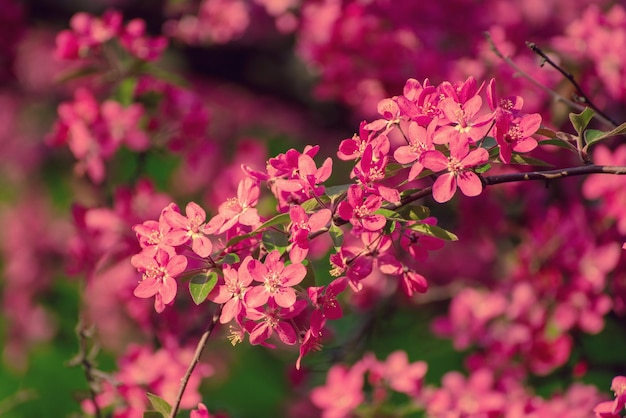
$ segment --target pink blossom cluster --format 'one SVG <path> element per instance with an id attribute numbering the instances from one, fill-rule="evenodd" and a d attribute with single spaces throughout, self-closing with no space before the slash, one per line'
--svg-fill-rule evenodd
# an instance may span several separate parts
<path id="1" fill-rule="evenodd" d="M 26 369 L 28 362 L 28 350 L 32 345 L 52 339 L 57 329 L 57 324 L 53 316 L 41 301 L 42 296 L 49 292 L 53 281 L 52 273 L 58 267 L 58 261 L 63 255 L 63 246 L 71 232 L 70 224 L 63 220 L 54 218 L 49 208 L 50 203 L 37 193 L 33 192 L 13 207 L 0 206 L 0 253 L 4 261 L 1 312 L 6 321 L 6 333 L 7 339 L 2 351 L 2 359 L 16 369 Z M 35 243 L 32 237 L 36 237 Z"/>
<path id="2" fill-rule="evenodd" d="M 330 367 L 325 385 L 312 389 L 310 397 L 314 405 L 321 410 L 321 416 L 327 418 L 341 418 L 354 416 L 356 411 L 376 416 L 384 411 L 423 412 L 432 417 L 522 417 L 545 418 L 558 417 L 579 418 L 588 417 L 590 411 L 603 397 L 594 386 L 576 383 L 563 393 L 555 393 L 551 399 L 544 399 L 525 389 L 519 380 L 509 377 L 499 377 L 489 368 L 479 368 L 467 376 L 455 371 L 446 373 L 442 378 L 440 387 L 424 383 L 427 365 L 422 361 L 410 363 L 404 351 L 395 351 L 383 362 L 368 354 L 351 366 L 339 364 Z M 614 401 L 598 404 L 595 411 L 605 411 L 615 407 L 619 410 L 624 406 L 621 395 Z M 391 399 L 393 392 L 405 394 L 408 398 L 405 405 Z M 624 391 L 619 385 L 619 377 L 614 382 L 614 390 L 620 394 Z M 611 417 L 619 415 L 596 415 Z"/>
<path id="3" fill-rule="evenodd" d="M 581 69 L 581 82 L 586 92 L 603 101 L 612 100 L 623 102 L 626 97 L 626 64 L 621 53 L 626 44 L 626 10 L 622 4 L 617 3 L 605 10 L 598 4 L 592 4 L 587 7 L 578 19 L 574 20 L 566 27 L 562 36 L 558 36 L 552 39 L 551 45 L 558 53 Z M 605 104 L 599 102 L 601 107 Z"/>
<path id="4" fill-rule="evenodd" d="M 74 93 L 74 101 L 61 103 L 58 108 L 58 114 L 59 118 L 54 128 L 54 132 L 47 138 L 48 143 L 57 146 L 67 144 L 73 154 L 78 161 L 76 171 L 80 174 L 86 173 L 94 183 L 102 183 L 106 176 L 105 162 L 111 159 L 115 153 L 120 147 L 125 146 L 134 151 L 138 152 L 146 150 L 150 144 L 149 136 L 141 127 L 141 121 L 144 115 L 144 107 L 138 103 L 134 103 L 126 107 L 113 100 L 107 100 L 100 104 L 89 90 L 81 88 Z"/>
<path id="5" fill-rule="evenodd" d="M 158 393 L 160 397 L 171 403 L 175 398 L 178 390 L 178 382 L 184 374 L 189 362 L 193 356 L 193 349 L 189 347 L 179 347 L 176 343 L 171 343 L 167 346 L 156 350 L 151 350 L 145 346 L 133 344 L 128 346 L 124 353 L 118 360 L 118 370 L 104 381 L 102 389 L 95 398 L 100 409 L 112 409 L 112 418 L 140 418 L 144 416 L 144 412 L 149 409 L 149 400 L 145 393 Z M 187 390 L 182 398 L 181 405 L 189 410 L 200 402 L 201 398 L 198 390 L 202 379 L 212 375 L 213 367 L 203 362 L 189 379 Z M 92 401 L 84 401 L 82 405 L 85 412 L 91 414 L 95 412 Z"/>
<path id="6" fill-rule="evenodd" d="M 56 56 L 62 59 L 74 60 L 86 58 L 101 53 L 101 48 L 109 41 L 116 40 L 130 54 L 139 60 L 148 61 L 153 61 L 159 58 L 163 51 L 167 46 L 167 40 L 164 36 L 152 37 L 146 35 L 146 25 L 143 19 L 133 19 L 124 26 L 122 13 L 110 9 L 104 13 L 102 17 L 96 17 L 84 12 L 77 13 L 70 20 L 70 29 L 61 31 L 57 36 L 56 41 L 57 46 Z"/>
<path id="7" fill-rule="evenodd" d="M 597 232 L 590 230 L 582 208 L 571 205 L 563 213 L 552 208 L 533 224 L 527 225 L 529 234 L 516 249 L 520 262 L 500 280 L 488 288 L 465 288 L 453 297 L 447 317 L 437 320 L 433 329 L 438 333 L 452 338 L 456 349 L 463 350 L 476 345 L 482 349 L 467 359 L 471 367 L 489 367 L 495 370 L 507 370 L 515 373 L 545 375 L 564 365 L 571 357 L 573 346 L 572 333 L 577 330 L 593 334 L 600 332 L 604 326 L 604 317 L 612 308 L 612 298 L 606 293 L 608 276 L 617 266 L 621 251 L 617 242 L 593 242 Z"/>
<path id="8" fill-rule="evenodd" d="M 575 383 L 544 400 L 525 387 L 531 378 L 562 371 L 567 379 L 585 377 L 586 353 L 575 346 L 578 335 L 601 333 L 609 315 L 626 313 L 626 267 L 620 247 L 625 235 L 623 180 L 592 175 L 582 184 L 582 195 L 594 204 L 580 203 L 579 182 L 558 190 L 515 183 L 492 193 L 493 175 L 518 173 L 513 164 L 536 163 L 527 153 L 569 166 L 581 163 L 547 150 L 535 136 L 549 114 L 541 95 L 518 96 L 522 83 L 474 34 L 489 28 L 495 43 L 541 83 L 555 87 L 558 74 L 548 74 L 514 45 L 532 34 L 576 62 L 586 88 L 607 90 L 610 99 L 623 100 L 621 45 L 626 14 L 619 4 L 602 13 L 601 2 L 589 6 L 580 20 L 572 16 L 593 0 L 518 2 L 490 0 L 481 8 L 462 0 L 441 3 L 334 0 L 202 0 L 197 15 L 179 1 L 183 18 L 166 23 L 165 31 L 189 43 L 254 42 L 258 34 L 268 35 L 267 22 L 293 37 L 299 56 L 321 77 L 314 86 L 319 97 L 340 99 L 363 113 L 379 115 L 361 123 L 357 134 L 340 142 L 336 155 L 345 167 L 337 166 L 322 145 L 294 148 L 267 159 L 265 147 L 248 137 L 238 142 L 232 158 L 223 158 L 231 143 L 269 121 L 269 114 L 284 112 L 263 102 L 252 107 L 213 86 L 182 88 L 156 76 L 160 71 L 153 64 L 168 45 L 164 37 L 148 37 L 144 21 L 136 19 L 124 24 L 121 13 L 110 11 L 99 17 L 80 12 L 58 36 L 56 55 L 95 69 L 94 85 L 83 85 L 58 107 L 58 119 L 47 144 L 68 146 L 77 162 L 76 171 L 89 177 L 95 186 L 71 185 L 80 202 L 73 205 L 74 234 L 69 239 L 65 224 L 53 221 L 43 200 L 29 200 L 22 206 L 0 212 L 3 261 L 2 308 L 9 322 L 5 357 L 18 360 L 26 345 L 51 338 L 56 327 L 37 298 L 51 286 L 49 268 L 60 255 L 69 261 L 70 272 L 85 275 L 85 317 L 95 323 L 106 348 L 123 355 L 95 399 L 82 403 L 86 413 L 95 413 L 94 402 L 116 417 L 140 417 L 148 407 L 146 390 L 174 403 L 180 380 L 194 353 L 187 345 L 209 321 L 232 342 L 292 349 L 300 376 L 308 375 L 302 358 L 333 340 L 337 320 L 385 305 L 420 309 L 431 299 L 444 298 L 447 314 L 433 323 L 434 334 L 451 339 L 455 350 L 466 351 L 466 374 L 448 370 L 437 387 L 425 384 L 426 362 L 409 362 L 406 352 L 396 350 L 383 362 L 370 353 L 352 366 L 331 365 L 325 384 L 312 390 L 308 399 L 326 417 L 382 416 L 423 411 L 429 416 L 582 417 L 615 417 L 624 413 L 626 378 L 617 375 L 610 386 L 616 398 L 606 403 L 595 387 Z M 211 417 L 199 393 L 200 380 L 215 370 L 200 362 L 180 403 L 195 418 Z M 174 154 L 178 168 L 157 167 L 168 178 L 158 186 L 172 189 L 169 197 L 143 179 L 145 159 L 163 151 Z M 123 187 L 109 184 L 109 166 L 123 147 L 137 155 L 137 174 Z M 590 155 L 596 165 L 626 165 L 623 146 L 608 142 L 594 146 Z M 123 349 L 136 335 L 151 337 L 158 349 L 146 344 Z M 464 248 L 444 246 L 458 237 L 444 228 L 455 223 Z M 407 79 L 423 72 L 459 82 Z M 215 347 L 224 376 L 231 356 Z M 431 198 L 446 208 L 422 206 L 415 201 Z M 566 146 L 554 132 L 544 129 L 554 145 Z M 289 118 L 291 132 L 305 131 Z M 453 199 L 459 189 L 462 195 L 482 199 Z M 334 185 L 343 168 L 346 179 Z M 193 299 L 183 297 L 183 283 Z"/>

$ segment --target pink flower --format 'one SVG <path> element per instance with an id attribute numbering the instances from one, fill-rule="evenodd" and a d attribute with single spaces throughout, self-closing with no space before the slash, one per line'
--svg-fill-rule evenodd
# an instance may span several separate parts
<path id="1" fill-rule="evenodd" d="M 433 134 L 437 126 L 438 121 L 436 118 L 429 124 L 427 129 L 414 122 L 409 123 L 407 135 L 408 145 L 398 147 L 394 153 L 394 157 L 399 164 L 408 164 L 413 163 L 408 176 L 408 181 L 412 181 L 420 174 L 423 169 L 420 158 L 424 152 L 434 149 L 433 140 Z"/>
<path id="2" fill-rule="evenodd" d="M 132 257 L 131 261 L 134 267 L 143 272 L 143 278 L 133 292 L 136 297 L 145 298 L 155 296 L 155 310 L 160 313 L 164 310 L 165 306 L 173 301 L 177 292 L 177 283 L 174 278 L 184 272 L 187 266 L 187 257 L 180 255 L 176 255 L 172 257 L 165 251 L 158 250 L 154 258 L 148 256 L 141 253 Z"/>
<path id="3" fill-rule="evenodd" d="M 205 234 L 206 230 L 204 223 L 206 219 L 206 212 L 199 205 L 194 202 L 189 202 L 186 207 L 186 216 L 184 216 L 177 211 L 173 210 L 167 211 L 164 215 L 166 222 L 170 225 L 171 229 L 165 236 L 165 241 L 170 245 L 174 247 L 184 245 L 190 240 L 192 241 L 192 250 L 201 257 L 208 257 L 212 251 L 212 243 Z"/>
<path id="4" fill-rule="evenodd" d="M 314 307 L 321 312 L 322 316 L 329 319 L 334 320 L 341 318 L 343 314 L 341 306 L 336 299 L 338 295 L 344 291 L 348 284 L 348 281 L 346 277 L 341 277 L 334 280 L 326 287 L 308 287 L 308 295 L 311 300 Z"/>
<path id="5" fill-rule="evenodd" d="M 392 129 L 394 125 L 398 124 L 400 120 L 400 110 L 397 103 L 394 99 L 387 98 L 380 101 L 377 106 L 378 113 L 383 117 L 367 124 L 364 128 L 371 131 L 376 131 L 383 130 L 383 133 L 387 133 Z"/>
<path id="6" fill-rule="evenodd" d="M 171 245 L 167 244 L 164 238 L 171 229 L 171 227 L 165 220 L 164 214 L 168 211 L 173 211 L 176 206 L 172 203 L 163 209 L 159 218 L 159 221 L 149 220 L 133 226 L 133 231 L 135 232 L 140 245 L 143 248 L 145 253 L 153 257 L 159 249 L 165 251 L 172 256 L 176 254 L 174 249 Z"/>
<path id="7" fill-rule="evenodd" d="M 224 218 L 225 222 L 216 233 L 220 234 L 231 228 L 238 223 L 248 226 L 254 226 L 258 224 L 260 220 L 257 210 L 255 207 L 258 202 L 260 191 L 259 187 L 253 179 L 246 178 L 239 182 L 237 193 L 237 197 L 231 198 L 221 205 L 218 210 L 219 214 Z"/>
<path id="8" fill-rule="evenodd" d="M 615 399 L 612 412 L 616 414 L 623 410 L 626 403 L 626 376 L 617 376 L 612 380 L 611 389 L 615 394 L 616 399 Z"/>
<path id="9" fill-rule="evenodd" d="M 291 262 L 298 263 L 305 259 L 309 250 L 309 233 L 318 231 L 325 227 L 331 219 L 332 213 L 327 209 L 322 209 L 314 213 L 309 218 L 301 206 L 297 205 L 291 205 L 289 212 L 292 224 L 290 229 L 291 235 L 290 239 L 293 244 L 289 253 Z"/>
<path id="10" fill-rule="evenodd" d="M 523 153 L 531 151 L 538 145 L 537 141 L 531 137 L 540 128 L 542 117 L 538 114 L 525 114 L 514 118 L 506 117 L 497 118 L 495 133 L 495 138 L 499 145 L 500 155 L 501 160 L 505 163 L 510 163 L 512 151 Z"/>
<path id="11" fill-rule="evenodd" d="M 274 250 L 266 256 L 265 263 L 262 263 L 257 260 L 251 260 L 247 266 L 249 272 L 253 279 L 264 284 L 261 286 L 255 286 L 248 291 L 245 296 L 245 301 L 247 305 L 253 308 L 266 304 L 270 298 L 279 306 L 285 308 L 290 308 L 296 301 L 296 293 L 292 287 L 300 283 L 306 275 L 306 269 L 304 265 L 300 263 L 294 263 L 286 266 L 280 260 L 281 256 L 279 250 Z"/>
<path id="12" fill-rule="evenodd" d="M 140 60 L 149 61 L 153 61 L 159 58 L 159 57 L 167 46 L 167 39 L 162 36 L 152 38 L 145 35 L 146 29 L 145 21 L 141 19 L 132 19 L 124 28 L 120 35 L 120 43 L 127 51 Z"/>
<path id="13" fill-rule="evenodd" d="M 322 346 L 320 342 L 323 336 L 323 328 L 326 322 L 326 318 L 323 318 L 320 311 L 316 310 L 311 315 L 310 328 L 306 331 L 299 349 L 299 356 L 296 362 L 296 369 L 299 370 L 302 359 L 306 354 L 313 350 L 320 350 Z"/>
<path id="14" fill-rule="evenodd" d="M 382 199 L 380 196 L 370 195 L 364 199 L 364 190 L 358 185 L 352 184 L 347 191 L 347 200 L 340 202 L 338 209 L 338 213 L 341 218 L 351 223 L 355 226 L 359 226 L 368 231 L 379 231 L 385 226 L 386 222 L 385 216 L 373 213 L 381 207 L 382 203 Z"/>
<path id="15" fill-rule="evenodd" d="M 254 322 L 246 322 L 246 328 L 250 328 L 250 343 L 253 345 L 262 344 L 276 332 L 280 340 L 287 345 L 294 345 L 297 341 L 297 335 L 293 327 L 289 321 L 284 321 L 294 318 L 306 308 L 307 303 L 303 300 L 297 301 L 288 308 L 282 308 L 271 301 L 266 305 L 262 311 L 260 308 L 249 308 L 246 312 L 246 317 L 254 321 L 260 321 L 255 324 Z"/>
<path id="16" fill-rule="evenodd" d="M 488 131 L 490 127 L 489 124 L 493 118 L 493 114 L 478 115 L 482 105 L 482 100 L 480 96 L 474 96 L 462 104 L 449 97 L 440 102 L 439 106 L 447 119 L 453 124 L 450 126 L 445 126 L 438 130 L 434 137 L 435 144 L 445 144 L 456 141 L 475 143 L 483 137 Z"/>
<path id="17" fill-rule="evenodd" d="M 221 324 L 230 322 L 234 318 L 238 318 L 245 310 L 243 301 L 244 296 L 252 282 L 252 277 L 248 271 L 248 263 L 253 259 L 250 257 L 246 257 L 237 270 L 229 265 L 224 265 L 223 270 L 224 284 L 217 285 L 209 295 L 208 299 L 219 304 L 224 304 L 220 319 Z"/>
<path id="18" fill-rule="evenodd" d="M 357 159 L 362 156 L 364 150 L 367 145 L 372 139 L 372 134 L 370 130 L 365 129 L 366 121 L 361 121 L 359 128 L 359 134 L 355 135 L 351 138 L 341 141 L 337 154 L 338 158 L 345 161 Z"/>
<path id="19" fill-rule="evenodd" d="M 209 412 L 207 408 L 203 403 L 199 403 L 197 409 L 192 410 L 190 413 L 190 418 L 211 418 L 211 414 Z"/>
<path id="20" fill-rule="evenodd" d="M 389 355 L 385 363 L 381 364 L 380 371 L 383 376 L 389 383 L 389 385 L 393 390 L 404 393 L 412 397 L 416 397 L 419 395 L 424 377 L 427 371 L 428 366 L 425 362 L 421 361 L 413 363 L 409 363 L 406 351 L 395 351 Z"/>
<path id="21" fill-rule="evenodd" d="M 450 150 L 450 156 L 446 157 L 444 154 L 437 150 L 426 151 L 423 155 L 422 164 L 427 168 L 435 172 L 446 170 L 449 172 L 443 174 L 438 177 L 433 186 L 433 197 L 437 202 L 442 203 L 449 201 L 453 196 L 458 185 L 463 193 L 467 196 L 476 196 L 480 194 L 482 190 L 482 182 L 475 173 L 470 170 L 472 168 L 487 162 L 489 158 L 488 152 L 482 148 L 477 148 L 470 152 L 467 142 L 453 141 L 449 144 Z"/>
<path id="22" fill-rule="evenodd" d="M 356 367 L 349 368 L 343 365 L 335 365 L 329 370 L 325 385 L 320 387 L 314 388 L 311 392 L 311 399 L 316 406 L 323 410 L 322 417 L 327 418 L 341 418 L 350 416 L 350 413 L 354 410 L 364 401 L 363 386 L 363 371 L 361 367 Z"/>

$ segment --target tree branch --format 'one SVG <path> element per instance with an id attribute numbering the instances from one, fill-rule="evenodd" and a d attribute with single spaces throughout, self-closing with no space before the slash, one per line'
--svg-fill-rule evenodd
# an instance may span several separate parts
<path id="1" fill-rule="evenodd" d="M 590 165 L 574 167 L 553 170 L 515 173 L 482 177 L 483 182 L 486 186 L 512 182 L 535 180 L 552 180 L 581 175 L 598 174 L 603 174 L 626 175 L 626 166 L 612 166 Z"/>
<path id="2" fill-rule="evenodd" d="M 181 384 L 178 391 L 174 405 L 173 405 L 168 418 L 174 418 L 178 412 L 180 405 L 183 396 L 190 377 L 199 361 L 207 342 L 219 320 L 222 311 L 223 305 L 219 304 L 213 316 L 211 321 L 208 325 L 206 330 L 202 335 L 198 343 L 192 360 L 185 374 L 181 380 Z"/>
<path id="3" fill-rule="evenodd" d="M 485 32 L 484 34 L 493 52 L 514 70 L 536 87 L 550 95 L 558 102 L 562 102 L 579 111 L 583 111 L 586 107 L 580 104 L 566 98 L 544 85 L 535 80 L 535 79 L 523 70 L 509 57 L 504 56 L 500 50 L 496 46 L 493 40 L 488 32 Z M 604 117 L 602 113 L 597 112 L 596 117 L 608 126 L 612 127 L 617 126 L 611 120 Z"/>
<path id="4" fill-rule="evenodd" d="M 531 42 L 526 42 L 526 45 L 535 53 L 540 56 L 543 60 L 560 73 L 573 85 L 576 90 L 576 93 L 582 103 L 585 103 L 599 115 L 603 117 L 613 125 L 613 127 L 617 127 L 619 125 L 614 121 L 593 103 L 575 80 L 572 74 L 566 71 L 552 60 L 535 44 Z"/>

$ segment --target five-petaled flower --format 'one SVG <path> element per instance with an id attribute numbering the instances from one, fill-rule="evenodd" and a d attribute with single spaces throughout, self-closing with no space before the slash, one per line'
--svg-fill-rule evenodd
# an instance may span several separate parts
<path id="1" fill-rule="evenodd" d="M 155 310 L 160 313 L 164 310 L 165 306 L 173 301 L 177 292 L 177 283 L 175 278 L 185 271 L 187 264 L 187 258 L 182 255 L 175 255 L 171 257 L 166 251 L 158 250 L 153 258 L 142 253 L 136 255 L 132 257 L 131 262 L 135 268 L 143 272 L 143 278 L 139 283 L 133 292 L 136 297 L 145 298 L 155 296 Z"/>
<path id="2" fill-rule="evenodd" d="M 373 213 L 381 207 L 382 203 L 382 199 L 380 196 L 372 195 L 367 196 L 364 201 L 364 190 L 358 185 L 351 185 L 347 192 L 347 200 L 341 202 L 338 207 L 338 213 L 341 218 L 351 223 L 355 226 L 360 226 L 364 229 L 370 231 L 379 231 L 385 226 L 386 220 L 383 215 Z"/>
<path id="3" fill-rule="evenodd" d="M 264 264 L 257 260 L 251 260 L 247 265 L 248 270 L 253 279 L 263 283 L 262 285 L 253 287 L 247 291 L 244 300 L 247 306 L 253 308 L 261 306 L 267 303 L 270 298 L 279 306 L 283 308 L 288 308 L 294 305 L 296 301 L 296 293 L 292 287 L 300 283 L 306 275 L 306 269 L 304 265 L 300 263 L 294 263 L 286 266 L 280 260 L 281 255 L 278 250 L 274 250 L 267 255 Z"/>
<path id="4" fill-rule="evenodd" d="M 483 148 L 479 148 L 475 149 L 470 152 L 468 143 L 463 141 L 453 141 L 449 144 L 450 152 L 450 156 L 446 157 L 443 153 L 437 150 L 428 151 L 423 154 L 422 163 L 425 167 L 435 172 L 447 170 L 447 172 L 440 175 L 435 182 L 432 188 L 433 192 L 433 197 L 437 202 L 442 203 L 449 201 L 453 196 L 457 188 L 457 183 L 463 193 L 467 196 L 478 196 L 482 191 L 482 183 L 480 179 L 471 169 L 487 162 L 489 158 L 488 152 Z"/>

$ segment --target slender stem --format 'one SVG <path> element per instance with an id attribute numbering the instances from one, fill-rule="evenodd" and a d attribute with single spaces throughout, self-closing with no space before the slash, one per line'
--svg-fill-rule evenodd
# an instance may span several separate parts
<path id="1" fill-rule="evenodd" d="M 626 166 L 614 166 L 586 165 L 586 166 L 574 167 L 553 170 L 506 174 L 482 177 L 484 184 L 488 186 L 498 184 L 513 182 L 535 180 L 552 180 L 581 175 L 598 174 L 603 174 L 626 175 Z"/>
<path id="2" fill-rule="evenodd" d="M 613 125 L 613 127 L 617 127 L 619 125 L 614 121 L 593 103 L 590 99 L 584 92 L 571 73 L 568 72 L 553 61 L 535 44 L 531 42 L 526 42 L 527 46 L 535 53 L 540 56 L 543 60 L 560 73 L 575 87 L 577 96 L 581 99 L 580 102 L 585 103 L 599 115 L 603 117 Z"/>
<path id="3" fill-rule="evenodd" d="M 580 104 L 566 98 L 544 85 L 540 83 L 522 69 L 509 57 L 504 56 L 500 50 L 496 47 L 494 42 L 489 33 L 485 32 L 485 36 L 490 45 L 492 51 L 508 65 L 535 86 L 553 97 L 556 101 L 565 103 L 570 106 L 570 107 L 579 111 L 583 111 L 586 107 Z M 596 115 L 598 119 L 607 125 L 612 127 L 617 126 L 610 119 L 606 118 L 603 114 L 598 112 Z"/>
<path id="4" fill-rule="evenodd" d="M 194 356 L 185 374 L 181 380 L 181 384 L 174 404 L 168 418 L 174 418 L 178 412 L 182 398 L 191 375 L 198 363 L 209 338 L 214 330 L 219 320 L 222 311 L 223 305 L 220 304 L 213 315 L 210 323 L 198 342 Z"/>

